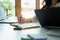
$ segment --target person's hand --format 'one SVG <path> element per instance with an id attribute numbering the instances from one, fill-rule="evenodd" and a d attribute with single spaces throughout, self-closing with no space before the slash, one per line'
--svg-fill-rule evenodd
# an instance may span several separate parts
<path id="1" fill-rule="evenodd" d="M 31 18 L 27 19 L 25 18 L 21 18 L 21 21 L 19 22 L 24 23 L 31 23 L 32 21 L 32 19 Z"/>
<path id="2" fill-rule="evenodd" d="M 32 19 L 31 18 L 25 19 L 27 18 L 20 17 L 19 19 L 18 17 L 18 22 L 21 23 L 31 23 L 32 21 Z"/>

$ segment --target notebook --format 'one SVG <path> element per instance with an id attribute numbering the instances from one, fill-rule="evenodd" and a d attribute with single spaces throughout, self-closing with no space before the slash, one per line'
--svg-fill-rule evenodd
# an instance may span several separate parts
<path id="1" fill-rule="evenodd" d="M 39 34 L 31 34 L 33 35 L 29 34 L 28 33 L 28 37 L 29 37 L 33 40 L 46 40 L 48 39 L 44 36 Z"/>
<path id="2" fill-rule="evenodd" d="M 38 23 L 24 23 L 22 24 L 12 24 L 10 25 L 15 26 L 19 28 L 26 29 L 37 28 L 41 27 L 40 26 L 40 24 Z"/>

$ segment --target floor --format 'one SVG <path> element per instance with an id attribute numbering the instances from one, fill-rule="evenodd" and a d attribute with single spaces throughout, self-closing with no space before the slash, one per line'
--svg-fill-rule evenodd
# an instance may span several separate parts
<path id="1" fill-rule="evenodd" d="M 27 36 L 27 34 L 38 34 L 40 29 L 39 28 L 31 29 L 26 30 L 28 29 L 24 30 L 15 30 L 13 29 L 14 27 L 8 24 L 0 24 L 0 40 L 21 40 L 21 37 L 25 38 L 29 38 Z"/>

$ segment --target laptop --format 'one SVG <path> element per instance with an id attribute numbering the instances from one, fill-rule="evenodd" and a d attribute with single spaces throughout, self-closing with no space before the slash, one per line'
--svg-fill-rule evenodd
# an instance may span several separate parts
<path id="1" fill-rule="evenodd" d="M 52 30 L 49 30 L 47 33 L 47 35 L 56 37 L 60 37 L 60 7 L 54 7 L 45 9 L 40 10 L 40 9 L 35 10 L 35 15 L 36 13 L 37 19 L 38 19 L 40 24 L 41 24 L 41 26 L 48 29 L 48 28 Z"/>
<path id="2" fill-rule="evenodd" d="M 39 20 L 39 24 L 40 23 L 42 27 L 49 28 L 60 28 L 60 7 L 53 7 L 51 8 L 43 9 L 39 10 L 41 9 L 36 9 L 35 12 L 36 15 L 38 20 Z"/>

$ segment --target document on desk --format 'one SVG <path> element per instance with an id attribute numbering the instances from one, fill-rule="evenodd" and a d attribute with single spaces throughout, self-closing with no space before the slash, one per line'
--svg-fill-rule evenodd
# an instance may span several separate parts
<path id="1" fill-rule="evenodd" d="M 40 24 L 38 23 L 26 23 L 22 24 L 20 24 L 17 26 L 24 28 L 22 29 L 26 29 L 35 28 L 40 27 Z"/>
<path id="2" fill-rule="evenodd" d="M 60 29 L 53 29 L 47 32 L 48 37 L 49 36 L 51 36 L 60 37 Z"/>
<path id="3" fill-rule="evenodd" d="M 12 26 L 16 26 L 18 28 L 22 28 L 23 30 L 26 29 L 38 28 L 40 28 L 41 27 L 39 23 L 37 22 L 35 23 L 21 23 L 23 24 L 15 23 L 11 24 Z"/>

